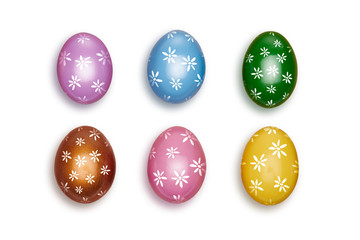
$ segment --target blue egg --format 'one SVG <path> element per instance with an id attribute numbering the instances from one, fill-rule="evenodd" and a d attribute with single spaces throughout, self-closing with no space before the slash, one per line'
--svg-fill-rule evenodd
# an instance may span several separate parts
<path id="1" fill-rule="evenodd" d="M 147 68 L 149 84 L 157 96 L 167 102 L 174 103 L 180 103 L 188 100 L 196 94 L 200 88 L 203 82 L 205 73 L 205 60 L 199 44 L 191 35 L 186 32 L 179 30 L 172 31 L 163 36 L 155 45 L 152 50 L 148 62 L 148 68 Z"/>

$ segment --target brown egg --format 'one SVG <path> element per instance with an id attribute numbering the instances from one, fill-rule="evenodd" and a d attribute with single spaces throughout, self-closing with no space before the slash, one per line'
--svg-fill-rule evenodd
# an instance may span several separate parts
<path id="1" fill-rule="evenodd" d="M 68 197 L 77 202 L 82 203 L 90 203 L 97 200 L 107 193 L 113 182 L 116 168 L 115 157 L 111 145 L 103 134 L 95 128 L 87 126 L 81 126 L 71 131 L 63 140 L 58 149 L 55 160 L 55 177 L 60 188 Z"/>

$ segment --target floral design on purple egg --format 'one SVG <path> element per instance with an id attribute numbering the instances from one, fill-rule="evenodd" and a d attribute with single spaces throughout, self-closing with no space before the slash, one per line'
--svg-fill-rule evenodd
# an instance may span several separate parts
<path id="1" fill-rule="evenodd" d="M 68 39 L 62 48 L 58 57 L 57 70 L 58 79 L 61 86 L 65 93 L 74 101 L 84 104 L 92 103 L 102 98 L 109 88 L 112 78 L 112 64 L 110 55 L 106 47 L 102 41 L 94 35 L 87 33 L 78 33 Z"/>

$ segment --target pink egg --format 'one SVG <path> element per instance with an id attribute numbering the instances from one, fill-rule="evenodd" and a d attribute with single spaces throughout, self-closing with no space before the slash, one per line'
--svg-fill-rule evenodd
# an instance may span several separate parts
<path id="1" fill-rule="evenodd" d="M 59 83 L 66 94 L 74 101 L 84 104 L 88 104 L 96 101 L 103 97 L 110 85 L 113 71 L 111 59 L 108 50 L 102 41 L 95 36 L 88 33 L 80 33 L 73 36 L 67 40 L 60 52 L 57 65 L 57 71 Z"/>
<path id="2" fill-rule="evenodd" d="M 185 202 L 194 196 L 198 192 L 202 185 L 205 177 L 206 167 L 206 161 L 203 149 L 199 141 L 193 133 L 185 128 L 177 126 L 174 126 L 164 131 L 155 141 L 151 149 L 148 160 L 148 178 L 151 186 L 157 195 L 168 202 L 177 203 Z"/>

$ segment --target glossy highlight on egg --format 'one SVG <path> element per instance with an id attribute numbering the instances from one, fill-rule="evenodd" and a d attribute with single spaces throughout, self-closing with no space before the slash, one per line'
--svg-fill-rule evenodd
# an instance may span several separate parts
<path id="1" fill-rule="evenodd" d="M 176 126 L 168 129 L 159 135 L 152 146 L 148 159 L 148 166 L 147 171 L 149 183 L 156 194 L 165 201 L 173 203 L 180 203 L 190 200 L 200 189 L 204 180 L 206 172 L 206 161 L 204 152 L 200 143 L 196 136 L 190 131 L 183 127 Z"/>
<path id="2" fill-rule="evenodd" d="M 111 145 L 104 135 L 94 127 L 86 126 L 76 128 L 66 135 L 60 145 L 56 154 L 54 166 L 55 177 L 59 187 L 66 196 L 75 201 L 81 203 L 91 203 L 103 197 L 109 190 L 113 182 L 115 176 L 116 166 L 115 157 Z"/>

